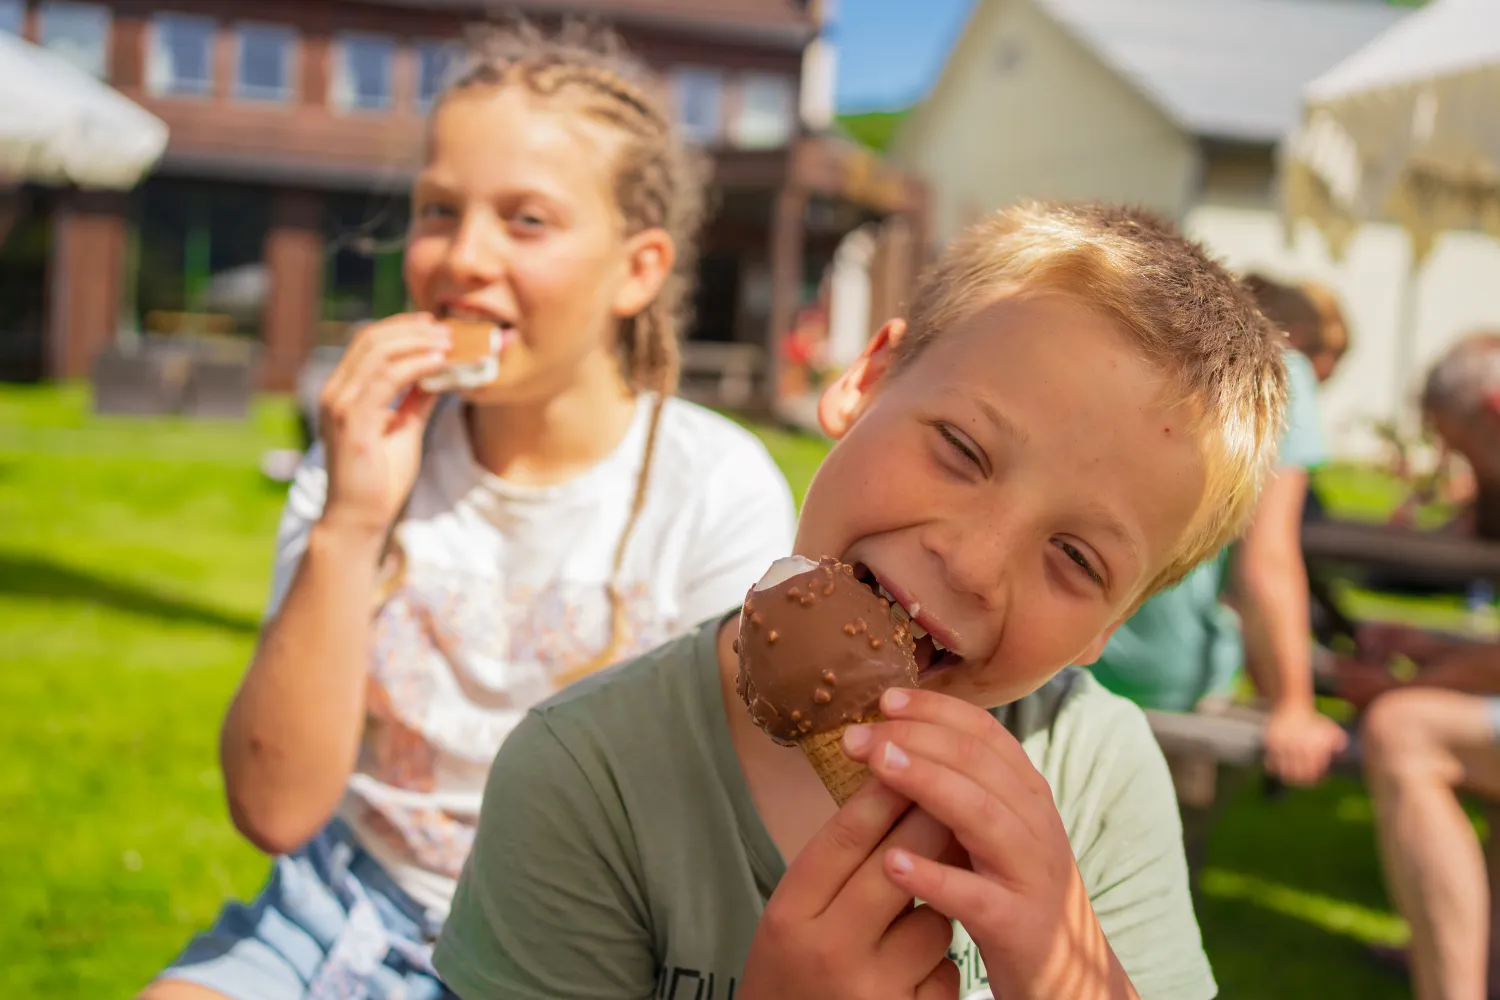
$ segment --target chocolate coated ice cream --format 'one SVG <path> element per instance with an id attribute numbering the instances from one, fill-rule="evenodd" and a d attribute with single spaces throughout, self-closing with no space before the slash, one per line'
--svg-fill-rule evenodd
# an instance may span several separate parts
<path id="1" fill-rule="evenodd" d="M 737 689 L 756 723 L 774 739 L 786 745 L 875 716 L 882 693 L 890 687 L 916 687 L 918 669 L 914 658 L 915 644 L 906 623 L 892 616 L 890 603 L 859 580 L 851 566 L 827 557 L 817 564 L 799 557 L 779 561 L 746 597 L 736 647 L 739 658 Z"/>

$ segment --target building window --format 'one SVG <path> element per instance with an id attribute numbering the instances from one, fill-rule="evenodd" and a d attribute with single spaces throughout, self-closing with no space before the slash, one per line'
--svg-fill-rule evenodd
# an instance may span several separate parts
<path id="1" fill-rule="evenodd" d="M 61 56 L 85 72 L 100 79 L 107 79 L 109 70 L 108 48 L 111 22 L 109 10 L 98 4 L 49 0 L 40 6 L 39 40 L 42 46 Z"/>
<path id="2" fill-rule="evenodd" d="M 334 52 L 335 62 L 331 95 L 332 102 L 336 108 L 346 111 L 376 111 L 390 108 L 392 101 L 392 70 L 395 48 L 394 40 L 382 36 L 358 34 L 345 34 L 338 37 Z"/>
<path id="3" fill-rule="evenodd" d="M 248 23 L 236 25 L 237 59 L 235 97 L 245 100 L 279 102 L 289 101 L 294 96 L 293 73 L 296 38 L 294 29 L 284 26 Z"/>
<path id="4" fill-rule="evenodd" d="M 17 36 L 22 35 L 24 26 L 25 6 L 24 0 L 0 0 L 0 31 L 7 32 Z"/>
<path id="5" fill-rule="evenodd" d="M 440 94 L 462 55 L 462 48 L 455 42 L 420 42 L 417 47 L 418 69 L 417 101 L 419 109 L 425 111 L 429 109 Z"/>
<path id="6" fill-rule="evenodd" d="M 211 18 L 173 13 L 159 13 L 152 17 L 149 38 L 149 51 L 146 75 L 147 88 L 151 93 L 190 96 L 209 95 L 213 90 L 212 51 L 215 23 Z"/>
<path id="7" fill-rule="evenodd" d="M 735 122 L 734 139 L 739 146 L 747 148 L 775 148 L 785 145 L 792 136 L 795 113 L 794 103 L 795 97 L 792 81 L 786 76 L 761 73 L 747 73 L 741 79 L 741 95 L 740 108 Z"/>
<path id="8" fill-rule="evenodd" d="M 719 70 L 700 67 L 680 67 L 672 73 L 672 87 L 678 121 L 689 139 L 702 144 L 712 144 L 720 139 L 722 132 L 724 74 Z"/>

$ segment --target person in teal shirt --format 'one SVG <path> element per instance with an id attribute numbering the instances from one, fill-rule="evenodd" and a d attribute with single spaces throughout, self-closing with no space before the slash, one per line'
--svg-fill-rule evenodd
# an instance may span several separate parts
<path id="1" fill-rule="evenodd" d="M 1214 699 L 1225 699 L 1245 668 L 1269 707 L 1265 736 L 1267 771 L 1293 785 L 1317 782 L 1348 740 L 1343 729 L 1315 709 L 1308 585 L 1300 548 L 1300 530 L 1309 472 L 1328 459 L 1317 407 L 1317 375 L 1308 357 L 1288 347 L 1289 402 L 1287 422 L 1279 448 L 1276 473 L 1264 488 L 1251 524 L 1240 542 L 1197 567 L 1178 586 L 1153 596 L 1117 631 L 1092 669 L 1102 685 L 1148 709 L 1189 712 Z M 1286 331 L 1320 320 L 1315 306 L 1302 290 L 1258 277 L 1249 283 L 1265 315 Z"/>

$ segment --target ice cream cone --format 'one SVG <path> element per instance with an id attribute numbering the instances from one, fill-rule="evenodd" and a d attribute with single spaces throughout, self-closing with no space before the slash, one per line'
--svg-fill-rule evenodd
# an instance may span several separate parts
<path id="1" fill-rule="evenodd" d="M 869 769 L 863 764 L 847 757 L 842 751 L 841 740 L 847 725 L 822 733 L 816 734 L 799 741 L 798 745 L 837 804 L 841 806 L 860 789 L 869 775 Z M 866 719 L 866 724 L 882 721 L 879 715 Z"/>

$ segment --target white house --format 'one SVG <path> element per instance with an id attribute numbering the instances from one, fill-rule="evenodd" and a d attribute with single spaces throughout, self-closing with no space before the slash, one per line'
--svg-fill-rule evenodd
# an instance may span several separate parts
<path id="1" fill-rule="evenodd" d="M 1299 120 L 1302 87 L 1407 13 L 1377 0 L 977 0 L 938 80 L 895 137 L 894 158 L 926 176 L 933 192 L 935 237 L 944 241 L 975 216 L 1025 196 L 1109 200 L 1145 205 L 1171 218 L 1234 267 L 1288 279 L 1318 279 L 1338 292 L 1353 329 L 1353 350 L 1322 396 L 1325 427 L 1336 453 L 1350 458 L 1375 451 L 1372 423 L 1402 411 L 1431 359 L 1457 338 L 1480 327 L 1500 330 L 1500 243 L 1476 233 L 1449 233 L 1439 242 L 1416 283 L 1410 352 L 1400 349 L 1409 255 L 1404 237 L 1391 226 L 1373 225 L 1356 237 L 1342 262 L 1332 262 L 1320 237 L 1308 227 L 1285 242 L 1275 188 L 1276 145 Z"/>

